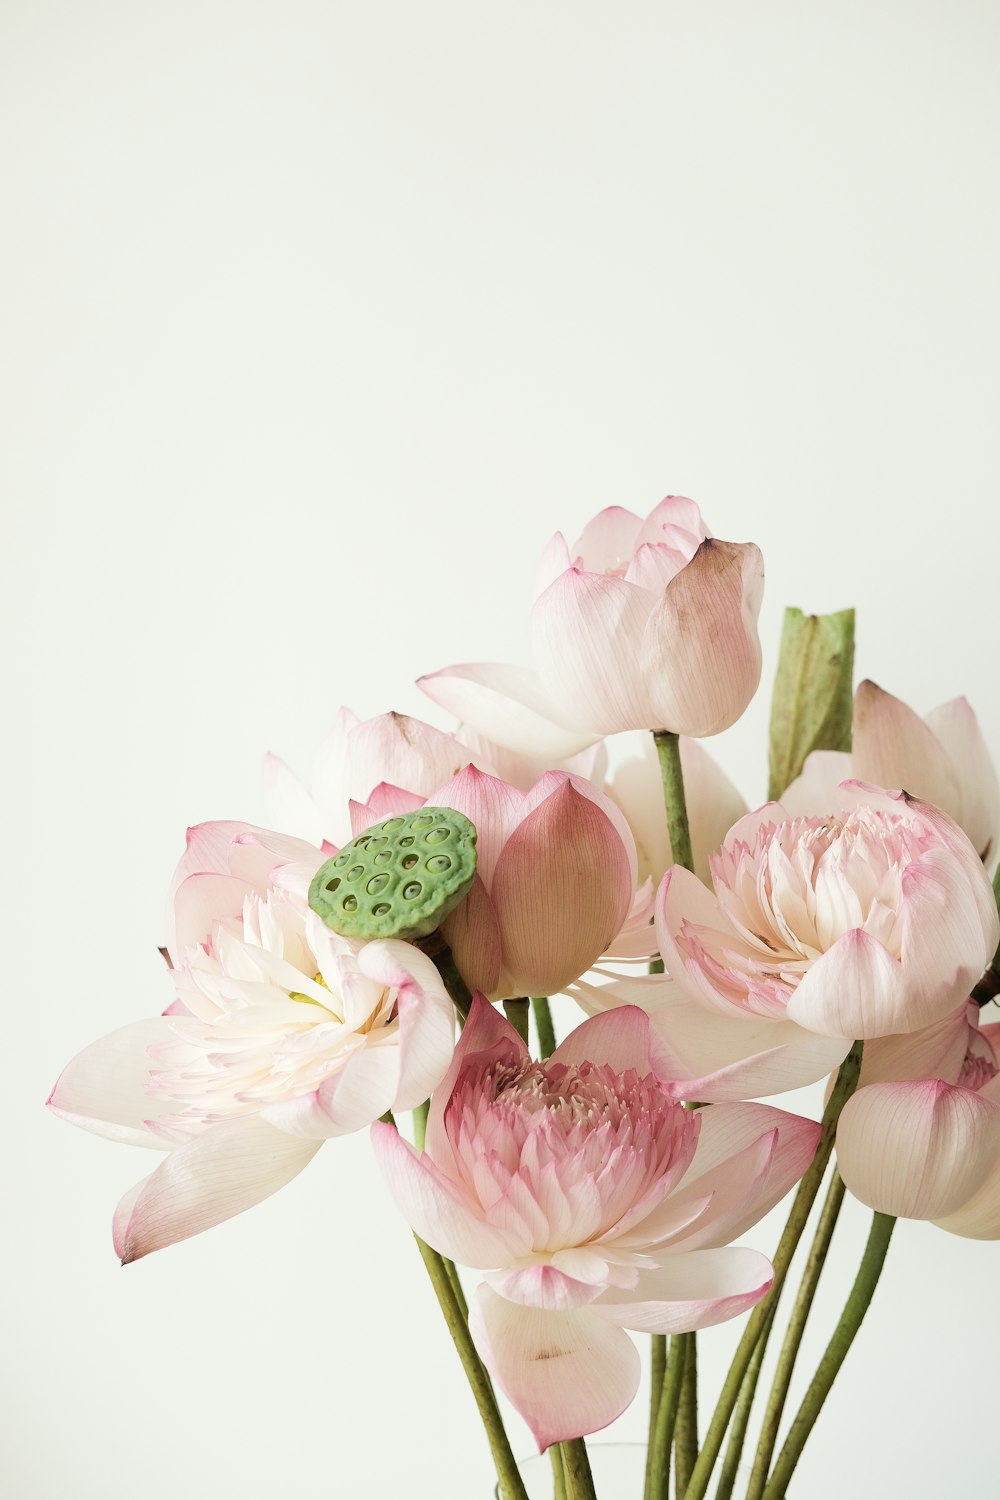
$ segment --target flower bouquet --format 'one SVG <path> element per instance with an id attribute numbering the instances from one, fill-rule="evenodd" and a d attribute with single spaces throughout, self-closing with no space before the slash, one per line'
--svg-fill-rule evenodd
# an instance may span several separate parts
<path id="1" fill-rule="evenodd" d="M 223 821 L 192 828 L 172 882 L 164 950 L 174 995 L 163 1015 L 137 1020 L 85 1049 L 63 1071 L 48 1102 L 53 1112 L 95 1133 L 162 1151 L 162 1162 L 119 1202 L 113 1243 L 125 1264 L 209 1228 L 259 1203 L 297 1175 L 329 1138 L 369 1128 L 377 1166 L 417 1244 L 482 1418 L 502 1500 L 526 1500 L 525 1484 L 506 1435 L 498 1391 L 522 1414 L 550 1461 L 554 1500 L 596 1500 L 586 1441 L 634 1400 L 646 1343 L 652 1378 L 646 1474 L 634 1500 L 780 1499 L 875 1291 L 897 1217 L 930 1219 L 952 1234 L 1000 1239 L 1000 1025 L 981 1025 L 981 1010 L 1000 990 L 998 903 L 989 879 L 1000 831 L 1000 787 L 971 708 L 960 698 L 922 717 L 870 681 L 853 691 L 853 615 L 787 612 L 771 709 L 769 802 L 752 812 L 700 744 L 743 714 L 762 675 L 757 623 L 764 573 L 758 548 L 713 539 L 692 500 L 669 496 L 644 519 L 618 507 L 601 512 L 571 547 L 557 534 L 544 555 L 532 618 L 536 665 L 459 664 L 421 679 L 426 694 L 460 723 L 454 734 L 394 713 L 363 722 L 343 709 L 308 787 L 272 755 L 264 768 L 274 830 Z M 873 1210 L 869 1238 L 841 1317 L 797 1410 L 781 1428 L 802 1337 L 846 1192 Z M 698 1393 L 697 1331 L 739 1317 L 745 1325 L 721 1391 Z M 788 1220 L 772 1255 L 733 1244 L 788 1195 Z M 828 1080 L 819 1121 L 759 1101 Z M 810 1234 L 801 1282 L 779 1307 L 795 1248 Z M 551 997 L 577 1016 L 556 1035 Z M 778 1361 L 762 1379 L 769 1340 Z"/>

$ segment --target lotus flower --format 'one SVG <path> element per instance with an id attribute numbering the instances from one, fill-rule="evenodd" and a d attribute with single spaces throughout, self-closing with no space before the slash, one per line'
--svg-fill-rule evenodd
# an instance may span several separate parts
<path id="1" fill-rule="evenodd" d="M 482 1359 L 531 1427 L 540 1446 L 594 1432 L 614 1419 L 632 1401 L 639 1379 L 639 1355 L 623 1329 L 663 1333 L 706 1327 L 737 1315 L 762 1298 L 772 1281 L 771 1263 L 753 1250 L 726 1247 L 782 1197 L 811 1161 L 820 1134 L 815 1123 L 757 1104 L 727 1105 L 690 1113 L 670 1099 L 663 1086 L 657 1049 L 645 1014 L 632 1007 L 582 1023 L 545 1063 L 533 1062 L 513 1027 L 478 996 L 447 1076 L 432 1098 L 424 1155 L 416 1152 L 386 1123 L 372 1127 L 376 1152 L 393 1195 L 408 1222 L 427 1243 L 455 1261 L 487 1273 L 474 1301 L 470 1327 Z"/>
<path id="2" fill-rule="evenodd" d="M 391 1108 L 410 1110 L 426 1098 L 448 1068 L 454 1045 L 454 1008 L 430 959 L 399 940 L 357 945 L 337 937 L 309 910 L 305 897 L 309 879 L 324 856 L 315 847 L 241 824 L 208 824 L 193 830 L 175 882 L 174 980 L 178 997 L 164 1015 L 130 1024 L 84 1049 L 63 1071 L 48 1101 L 50 1108 L 73 1123 L 116 1140 L 167 1150 L 165 1161 L 121 1201 L 114 1222 L 114 1244 L 124 1263 L 209 1228 L 261 1201 L 296 1176 L 328 1137 L 358 1130 Z"/>
<path id="3" fill-rule="evenodd" d="M 573 992 L 590 1012 L 635 1002 L 650 1012 L 680 1097 L 708 1100 L 754 1097 L 815 1082 L 840 1064 L 854 1039 L 916 1032 L 943 1020 L 961 1006 L 995 950 L 1000 932 L 993 892 L 975 851 L 955 824 L 937 809 L 909 797 L 852 782 L 839 787 L 837 816 L 790 818 L 781 804 L 770 804 L 738 821 L 711 860 L 714 895 L 689 872 L 675 865 L 665 876 L 657 894 L 656 933 L 668 978 L 620 980 L 602 987 L 573 986 Z"/>
<path id="4" fill-rule="evenodd" d="M 932 1220 L 956 1235 L 980 1239 L 1000 1239 L 1000 1023 L 979 1029 L 977 1006 L 958 1012 L 930 1036 L 920 1037 L 921 1053 L 901 1039 L 870 1067 L 868 1076 L 897 1075 L 862 1087 L 846 1104 L 838 1123 L 837 1150 L 839 1169 L 848 1188 L 867 1206 L 892 1216 Z M 922 1070 L 922 1076 L 898 1077 L 907 1057 Z M 964 1054 L 956 1067 L 953 1041 L 964 1046 Z"/>
<path id="5" fill-rule="evenodd" d="M 559 993 L 610 948 L 632 914 L 634 946 L 650 951 L 654 940 L 650 924 L 651 892 L 636 891 L 636 851 L 626 820 L 614 804 L 583 779 L 560 772 L 546 773 L 526 795 L 471 765 L 426 797 L 427 805 L 453 808 L 468 817 L 477 829 L 478 872 L 470 893 L 441 927 L 465 982 L 493 999 Z M 355 835 L 378 820 L 419 807 L 425 799 L 395 787 L 380 786 L 366 804 L 351 803 Z"/>
<path id="6" fill-rule="evenodd" d="M 327 840 L 338 847 L 350 838 L 348 807 L 351 798 L 364 800 L 380 782 L 389 782 L 425 794 L 474 758 L 469 749 L 453 737 L 416 718 L 392 712 L 362 721 L 350 709 L 340 708 L 334 729 L 317 753 L 309 790 L 279 757 L 269 753 L 265 761 L 265 786 L 269 814 L 277 824 L 319 845 Z"/>
<path id="7" fill-rule="evenodd" d="M 870 681 L 860 683 L 854 699 L 852 753 L 816 751 L 807 757 L 801 776 L 783 793 L 782 804 L 793 813 L 821 815 L 831 809 L 837 783 L 852 776 L 883 786 L 902 786 L 915 796 L 939 806 L 960 825 L 987 866 L 994 864 L 1000 841 L 1000 782 L 974 712 L 965 697 L 952 700 L 920 718 L 911 708 Z"/>
<path id="8" fill-rule="evenodd" d="M 476 731 L 501 744 L 562 760 L 604 735 L 628 729 L 663 729 L 698 737 L 719 733 L 740 716 L 756 690 L 762 666 L 756 625 L 763 585 L 763 564 L 755 545 L 711 540 L 695 503 L 670 495 L 644 519 L 617 506 L 604 510 L 590 522 L 571 549 L 558 533 L 547 550 L 532 618 L 538 672 L 489 663 L 455 666 L 420 679 L 423 691 Z"/>

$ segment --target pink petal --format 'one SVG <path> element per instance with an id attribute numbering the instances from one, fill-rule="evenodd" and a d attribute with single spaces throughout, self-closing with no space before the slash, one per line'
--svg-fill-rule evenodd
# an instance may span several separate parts
<path id="1" fill-rule="evenodd" d="M 445 1113 L 455 1087 L 463 1073 L 468 1072 L 472 1078 L 500 1062 L 515 1068 L 529 1057 L 528 1050 L 520 1036 L 499 1009 L 490 1004 L 481 993 L 473 997 L 470 1012 L 446 1073 L 431 1099 L 425 1134 L 425 1148 L 430 1157 L 446 1172 L 459 1176 L 445 1126 Z"/>
<path id="2" fill-rule="evenodd" d="M 633 889 L 629 853 L 613 824 L 591 798 L 583 796 L 567 781 L 522 820 L 505 845 L 494 871 L 492 896 L 500 925 L 507 995 L 554 995 L 589 968 L 620 930 L 628 914 Z"/>
<path id="3" fill-rule="evenodd" d="M 462 1265 L 482 1269 L 490 1269 L 509 1264 L 531 1246 L 519 1244 L 515 1237 L 485 1222 L 459 1195 L 451 1181 L 441 1172 L 426 1153 L 417 1153 L 389 1123 L 377 1122 L 372 1126 L 371 1137 L 375 1155 L 396 1205 L 411 1228 L 427 1243 L 444 1255 Z"/>
<path id="4" fill-rule="evenodd" d="M 350 816 L 352 837 L 356 838 L 373 824 L 394 816 L 407 813 L 423 805 L 426 798 L 386 782 L 380 782 L 372 790 L 366 802 L 362 803 L 352 799 L 348 803 Z"/>
<path id="5" fill-rule="evenodd" d="M 990 866 L 995 860 L 1000 832 L 1000 782 L 976 716 L 966 698 L 960 697 L 932 710 L 926 717 L 926 722 L 946 752 L 957 778 L 961 803 L 961 816 L 957 819 L 983 861 Z"/>
<path id="6" fill-rule="evenodd" d="M 852 756 L 854 776 L 878 786 L 905 789 L 910 793 L 939 807 L 958 820 L 961 812 L 961 799 L 957 781 L 948 753 L 926 722 L 899 699 L 885 692 L 874 683 L 867 680 L 858 685 L 854 702 Z"/>
<path id="7" fill-rule="evenodd" d="M 1000 1161 L 998 1161 L 975 1193 L 955 1211 L 935 1220 L 939 1227 L 959 1236 L 983 1240 L 1000 1240 Z"/>
<path id="8" fill-rule="evenodd" d="M 654 727 L 650 713 L 649 685 L 644 679 L 639 657 L 643 635 L 653 599 L 646 591 L 620 579 L 573 569 L 566 572 L 538 598 L 532 612 L 532 624 L 540 675 L 559 717 L 603 735 L 626 729 Z"/>
<path id="9" fill-rule="evenodd" d="M 230 875 L 211 873 L 189 875 L 177 889 L 174 900 L 174 936 L 169 948 L 175 968 L 188 950 L 207 942 L 216 923 L 226 918 L 241 918 L 246 897 L 254 893 L 254 887 L 248 882 Z"/>
<path id="10" fill-rule="evenodd" d="M 643 526 L 641 518 L 629 510 L 618 505 L 605 508 L 589 521 L 571 549 L 570 563 L 595 574 L 623 571 L 630 559 Z"/>
<path id="11" fill-rule="evenodd" d="M 573 1067 L 585 1062 L 609 1066 L 621 1074 L 633 1068 L 640 1078 L 659 1071 L 652 1058 L 651 1030 L 648 1016 L 635 1005 L 625 1005 L 588 1019 L 578 1026 L 561 1042 L 552 1055 L 551 1061 Z"/>
<path id="12" fill-rule="evenodd" d="M 592 1303 L 602 1290 L 602 1286 L 573 1279 L 551 1264 L 540 1263 L 530 1266 L 491 1274 L 487 1279 L 496 1292 L 508 1301 L 524 1306 L 560 1312 Z"/>
<path id="13" fill-rule="evenodd" d="M 487 890 L 491 889 L 493 873 L 502 848 L 519 821 L 525 802 L 524 795 L 506 782 L 483 772 L 473 765 L 467 765 L 453 778 L 433 791 L 428 800 L 431 806 L 448 807 L 464 814 L 477 829 L 477 871 Z"/>
<path id="14" fill-rule="evenodd" d="M 670 538 L 685 534 L 690 555 L 697 550 L 698 546 L 708 535 L 698 504 L 687 497 L 678 495 L 668 495 L 652 510 L 644 522 L 636 538 L 636 546 L 646 543 L 661 543 Z"/>
<path id="15" fill-rule="evenodd" d="M 649 617 L 642 640 L 640 671 L 649 688 L 655 727 L 698 737 L 717 733 L 733 724 L 746 708 L 759 682 L 762 656 L 756 625 L 763 587 L 763 563 L 757 546 L 707 540 L 671 583 Z"/>
<path id="16" fill-rule="evenodd" d="M 852 1193 L 871 1208 L 900 1218 L 937 1219 L 956 1212 L 982 1185 L 1000 1155 L 1000 1107 L 968 1090 L 952 1087 L 938 1080 L 876 1084 L 858 1091 L 845 1106 L 838 1125 L 837 1154 L 841 1175 Z"/>
<path id="17" fill-rule="evenodd" d="M 902 875 L 902 923 L 901 958 L 909 1000 L 907 1022 L 891 1029 L 911 1031 L 936 1022 L 968 998 L 972 988 L 995 954 L 1000 936 L 996 901 L 984 869 L 968 844 L 968 860 L 955 859 L 955 851 L 932 849 L 907 866 Z"/>
<path id="18" fill-rule="evenodd" d="M 718 991 L 706 971 L 696 962 L 688 960 L 678 941 L 685 923 L 690 923 L 717 935 L 717 945 L 723 953 L 727 947 L 738 948 L 741 941 L 714 896 L 693 873 L 678 865 L 673 865 L 666 871 L 657 893 L 654 914 L 658 949 L 666 971 L 682 993 L 724 1015 L 729 1015 L 736 1009 L 728 996 Z"/>
<path id="19" fill-rule="evenodd" d="M 731 1247 L 670 1254 L 658 1269 L 640 1271 L 638 1286 L 633 1290 L 610 1289 L 589 1310 L 622 1327 L 649 1333 L 679 1333 L 713 1326 L 737 1316 L 755 1305 L 768 1291 L 773 1280 L 773 1269 L 766 1257 L 750 1249 Z"/>
<path id="20" fill-rule="evenodd" d="M 452 776 L 465 761 L 465 750 L 453 736 L 411 716 L 390 711 L 357 724 L 346 737 L 342 769 L 344 797 L 365 798 L 379 782 L 387 782 L 426 797 L 430 790 Z"/>
<path id="21" fill-rule="evenodd" d="M 450 949 L 459 972 L 470 990 L 478 990 L 492 997 L 498 994 L 502 973 L 502 941 L 498 917 L 493 901 L 477 873 L 469 891 L 457 908 L 447 917 L 440 930 Z"/>
<path id="22" fill-rule="evenodd" d="M 864 1046 L 860 1085 L 896 1081 L 938 1079 L 951 1084 L 958 1083 L 969 1045 L 972 1032 L 967 1015 L 968 1005 L 963 1003 L 940 1021 L 911 1033 L 869 1039 Z"/>
<path id="23" fill-rule="evenodd" d="M 586 748 L 600 738 L 599 732 L 571 721 L 568 725 L 556 719 L 555 706 L 536 672 L 515 666 L 493 663 L 456 665 L 418 679 L 418 686 L 433 700 L 474 731 L 506 748 L 558 762 Z"/>
<path id="24" fill-rule="evenodd" d="M 414 1109 L 432 1094 L 445 1076 L 454 1054 L 456 1024 L 454 1007 L 437 970 L 429 958 L 410 944 L 393 941 L 368 943 L 359 953 L 359 966 L 363 972 L 397 990 L 396 1006 L 399 1024 L 397 1088 L 389 1104 L 397 1112 Z"/>
<path id="25" fill-rule="evenodd" d="M 914 1027 L 929 1023 L 935 1016 L 914 1016 L 913 993 L 906 986 L 899 962 L 874 938 L 859 928 L 848 931 L 812 964 L 791 995 L 787 1007 L 788 1018 L 805 1028 L 827 1036 L 852 1039 L 886 1035 L 903 1030 L 911 1019 Z"/>
<path id="26" fill-rule="evenodd" d="M 317 1091 L 317 1101 L 328 1121 L 327 1134 L 331 1136 L 353 1133 L 370 1125 L 379 1118 L 394 1104 L 399 1086 L 400 1068 L 400 1054 L 397 1038 L 383 1038 L 373 1031 L 366 1040 L 365 1044 L 349 1055 L 344 1065 L 325 1080 Z"/>
<path id="27" fill-rule="evenodd" d="M 470 1327 L 478 1352 L 495 1380 L 528 1424 L 542 1450 L 553 1443 L 587 1435 L 609 1425 L 631 1402 L 639 1385 L 641 1363 L 637 1350 L 622 1331 L 587 1309 L 548 1311 L 513 1304 L 482 1285 L 470 1311 Z"/>
<path id="28" fill-rule="evenodd" d="M 801 774 L 781 793 L 782 805 L 790 817 L 827 815 L 838 805 L 837 790 L 839 785 L 853 775 L 853 763 L 851 753 L 816 750 L 807 755 Z"/>
<path id="29" fill-rule="evenodd" d="M 62 1071 L 47 1102 L 53 1113 L 99 1136 L 136 1145 L 162 1149 L 166 1143 L 145 1125 L 173 1107 L 172 1101 L 160 1099 L 149 1091 L 151 1064 L 150 1049 L 176 1038 L 169 1018 L 158 1017 L 129 1024 L 84 1048 Z"/>
<path id="30" fill-rule="evenodd" d="M 321 1143 L 288 1135 L 252 1115 L 215 1125 L 200 1137 L 174 1150 L 142 1185 L 126 1213 L 119 1213 L 116 1224 L 115 1247 L 124 1264 L 204 1231 L 254 1206 L 288 1183 L 309 1163 Z"/>

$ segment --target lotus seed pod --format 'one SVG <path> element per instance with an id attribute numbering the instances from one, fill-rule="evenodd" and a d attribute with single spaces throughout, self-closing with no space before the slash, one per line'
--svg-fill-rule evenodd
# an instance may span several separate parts
<path id="1" fill-rule="evenodd" d="M 476 828 L 463 814 L 448 808 L 422 807 L 408 814 L 393 816 L 367 829 L 321 867 L 310 884 L 309 905 L 337 934 L 359 939 L 418 938 L 433 932 L 466 894 L 476 874 Z"/>

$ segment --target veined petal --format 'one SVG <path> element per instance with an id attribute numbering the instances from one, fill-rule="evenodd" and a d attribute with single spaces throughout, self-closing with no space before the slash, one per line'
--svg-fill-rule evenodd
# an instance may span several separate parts
<path id="1" fill-rule="evenodd" d="M 628 852 L 612 822 L 591 798 L 582 796 L 568 780 L 522 820 L 505 845 L 494 870 L 492 896 L 500 927 L 507 995 L 553 995 L 589 968 L 617 935 L 628 914 L 633 890 Z"/>
<path id="2" fill-rule="evenodd" d="M 348 1056 L 344 1065 L 324 1081 L 317 1091 L 318 1103 L 329 1121 L 328 1136 L 352 1133 L 372 1124 L 392 1106 L 399 1088 L 400 1062 L 399 1041 L 396 1035 L 380 1037 L 378 1031 L 372 1031 L 362 1046 Z"/>
<path id="3" fill-rule="evenodd" d="M 837 790 L 840 784 L 853 775 L 853 763 L 851 754 L 846 752 L 815 750 L 807 756 L 801 773 L 781 794 L 782 805 L 789 817 L 810 816 L 825 816 L 838 805 Z"/>
<path id="4" fill-rule="evenodd" d="M 491 1374 L 530 1427 L 542 1451 L 553 1443 L 587 1435 L 608 1425 L 630 1404 L 638 1387 L 641 1365 L 637 1349 L 623 1332 L 588 1309 L 552 1311 L 515 1305 L 483 1284 L 470 1308 L 470 1329 L 478 1351 Z"/>
<path id="5" fill-rule="evenodd" d="M 586 1305 L 600 1295 L 604 1285 L 584 1282 L 572 1278 L 550 1264 L 541 1262 L 533 1265 L 491 1273 L 485 1279 L 501 1297 L 519 1305 L 556 1311 L 562 1311 Z"/>
<path id="6" fill-rule="evenodd" d="M 933 1080 L 874 1084 L 857 1092 L 845 1106 L 838 1125 L 837 1150 L 839 1169 L 850 1191 L 870 1208 L 899 1218 L 938 1219 L 956 1212 L 980 1189 L 1000 1155 L 1000 1107 L 970 1091 Z"/>
<path id="7" fill-rule="evenodd" d="M 773 1280 L 773 1265 L 757 1251 L 738 1247 L 729 1247 L 670 1254 L 657 1269 L 640 1271 L 638 1286 L 633 1290 L 611 1289 L 589 1308 L 590 1315 L 598 1315 L 624 1328 L 651 1333 L 680 1333 L 713 1326 L 737 1316 L 756 1304 L 768 1292 Z"/>
<path id="8" fill-rule="evenodd" d="M 933 1019 L 913 1016 L 912 992 L 904 985 L 899 962 L 874 938 L 860 928 L 850 929 L 810 966 L 789 999 L 786 1011 L 790 1020 L 823 1035 L 848 1039 L 887 1035 L 906 1029 L 906 1023 L 913 1018 L 912 1029 Z"/>
<path id="9" fill-rule="evenodd" d="M 972 707 L 963 696 L 936 708 L 926 715 L 926 722 L 948 755 L 959 786 L 961 805 L 960 824 L 985 864 L 991 866 L 995 862 L 1000 831 L 1000 784 L 995 766 Z"/>
<path id="10" fill-rule="evenodd" d="M 926 722 L 903 702 L 867 680 L 859 685 L 854 698 L 852 753 L 853 775 L 881 787 L 902 787 L 912 794 L 941 808 L 958 821 L 962 811 L 959 787 L 951 761 L 940 741 Z"/>
<path id="11" fill-rule="evenodd" d="M 555 705 L 537 673 L 517 666 L 495 663 L 476 663 L 451 666 L 418 679 L 417 685 L 438 704 L 477 733 L 509 749 L 558 762 L 588 747 L 600 738 L 600 732 L 587 725 L 561 722 Z"/>
<path id="12" fill-rule="evenodd" d="M 97 1135 L 131 1144 L 163 1149 L 168 1143 L 146 1127 L 146 1122 L 175 1107 L 172 1101 L 159 1098 L 148 1089 L 152 1065 L 149 1049 L 173 1040 L 176 1035 L 169 1019 L 163 1016 L 132 1023 L 85 1047 L 62 1071 L 46 1103 L 53 1113 Z"/>
<path id="13" fill-rule="evenodd" d="M 975 1193 L 951 1214 L 935 1219 L 936 1224 L 949 1232 L 963 1237 L 984 1240 L 1000 1240 L 1000 1161 L 998 1161 Z"/>
<path id="14" fill-rule="evenodd" d="M 971 1030 L 967 1016 L 968 1004 L 962 1003 L 940 1021 L 913 1032 L 868 1039 L 864 1048 L 859 1086 L 894 1081 L 938 1079 L 951 1084 L 958 1083 L 969 1045 Z"/>
<path id="15" fill-rule="evenodd" d="M 425 1134 L 425 1148 L 430 1157 L 450 1176 L 458 1177 L 454 1157 L 445 1126 L 445 1116 L 449 1102 L 460 1077 L 467 1070 L 474 1074 L 484 1072 L 497 1061 L 516 1067 L 529 1057 L 528 1049 L 517 1032 L 498 1008 L 489 1003 L 483 994 L 475 994 L 468 1017 L 443 1080 L 431 1098 Z"/>
<path id="16" fill-rule="evenodd" d="M 209 937 L 216 922 L 228 917 L 241 918 L 245 897 L 255 889 L 249 882 L 227 874 L 206 872 L 189 875 L 177 889 L 174 899 L 174 937 L 169 951 L 175 967 L 186 950 L 204 943 Z"/>
<path id="17" fill-rule="evenodd" d="M 590 520 L 575 543 L 567 566 L 574 565 L 593 573 L 622 573 L 628 564 L 643 526 L 641 517 L 621 506 L 608 506 Z"/>
<path id="18" fill-rule="evenodd" d="M 486 1270 L 510 1264 L 531 1247 L 517 1244 L 515 1238 L 478 1217 L 459 1195 L 453 1184 L 437 1167 L 426 1153 L 419 1153 L 400 1137 L 395 1127 L 383 1121 L 372 1125 L 371 1136 L 375 1154 L 393 1198 L 408 1224 L 424 1241 L 442 1254 L 465 1266 Z"/>
<path id="19" fill-rule="evenodd" d="M 350 816 L 352 837 L 356 838 L 374 824 L 396 815 L 409 813 L 425 803 L 424 797 L 386 782 L 380 782 L 372 790 L 364 803 L 351 799 L 348 804 Z"/>
<path id="20" fill-rule="evenodd" d="M 452 808 L 471 820 L 477 831 L 477 871 L 487 890 L 491 889 L 493 873 L 502 848 L 521 816 L 525 800 L 524 794 L 501 779 L 485 773 L 470 763 L 447 782 L 434 790 L 428 799 L 429 805 Z"/>
<path id="21" fill-rule="evenodd" d="M 735 723 L 750 701 L 759 682 L 762 658 L 757 625 L 763 587 L 763 562 L 757 546 L 705 540 L 685 568 L 673 579 L 649 616 L 642 641 L 641 668 L 655 715 L 654 727 L 699 737 L 717 733 Z"/>
<path id="22" fill-rule="evenodd" d="M 640 650 L 647 619 L 655 598 L 646 591 L 621 579 L 572 568 L 555 581 L 537 600 L 532 611 L 532 627 L 541 678 L 559 717 L 603 735 L 626 729 L 652 728 L 648 685 L 644 680 L 640 663 Z"/>
<path id="23" fill-rule="evenodd" d="M 467 895 L 441 925 L 441 932 L 450 949 L 457 968 L 469 989 L 493 996 L 498 995 L 503 969 L 503 955 L 501 934 L 495 904 L 477 873 Z"/>
<path id="24" fill-rule="evenodd" d="M 135 1195 L 128 1212 L 117 1215 L 115 1247 L 124 1264 L 219 1224 L 264 1200 L 297 1176 L 315 1154 L 321 1142 L 292 1136 L 251 1115 L 212 1126 L 204 1135 L 172 1151 Z"/>
<path id="25" fill-rule="evenodd" d="M 586 1062 L 610 1066 L 617 1074 L 633 1069 L 639 1077 L 659 1072 L 659 1057 L 654 1064 L 651 1030 L 648 1016 L 635 1005 L 624 1005 L 589 1018 L 573 1029 L 554 1051 L 551 1058 L 551 1063 L 573 1066 Z"/>

